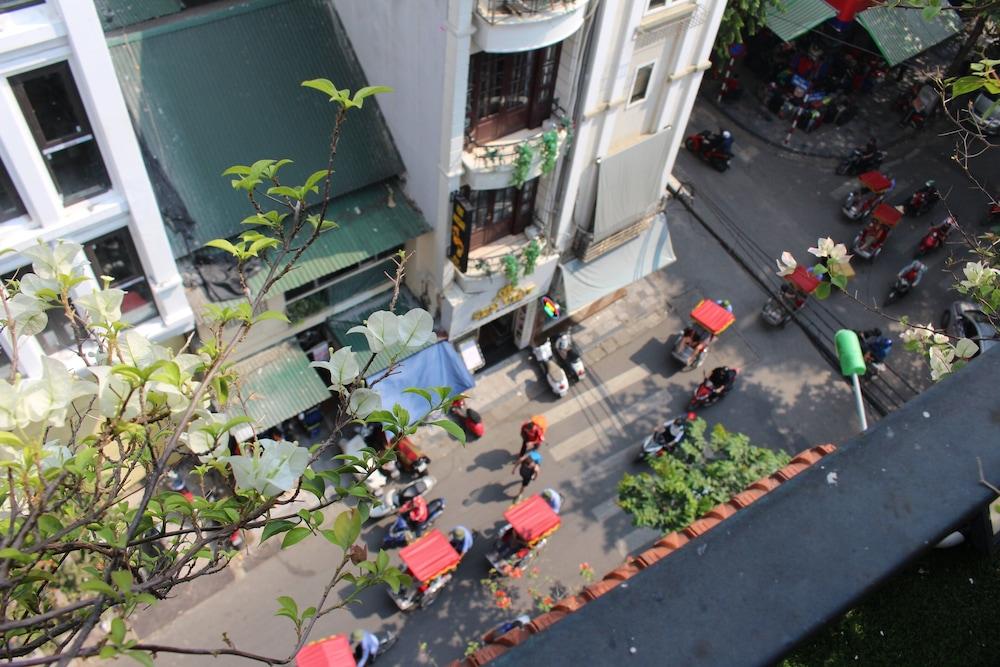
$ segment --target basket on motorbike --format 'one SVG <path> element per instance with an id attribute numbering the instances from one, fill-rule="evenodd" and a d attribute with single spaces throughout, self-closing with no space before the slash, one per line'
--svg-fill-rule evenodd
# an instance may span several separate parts
<path id="1" fill-rule="evenodd" d="M 818 277 L 799 264 L 792 272 L 784 277 L 786 284 L 782 286 L 780 295 L 772 298 L 766 303 L 761 313 L 764 320 L 773 326 L 781 326 L 788 322 L 792 315 L 803 306 L 807 297 L 815 291 L 821 281 Z"/>
<path id="2" fill-rule="evenodd" d="M 412 577 L 413 583 L 410 587 L 394 592 L 390 589 L 389 594 L 401 611 L 407 611 L 415 607 L 421 607 L 429 605 L 448 581 L 461 560 L 461 555 L 455 550 L 441 531 L 434 529 L 401 550 L 399 554 L 404 566 L 404 571 Z"/>
<path id="3" fill-rule="evenodd" d="M 310 642 L 300 650 L 296 656 L 295 661 L 297 667 L 356 667 L 356 662 L 352 648 L 348 639 L 345 635 L 334 635 L 316 641 Z"/>
<path id="4" fill-rule="evenodd" d="M 507 524 L 500 529 L 494 548 L 487 555 L 487 559 L 494 570 L 498 573 L 506 575 L 514 568 L 521 566 L 533 557 L 546 542 L 548 537 L 560 527 L 561 523 L 559 516 L 541 496 L 536 494 L 508 509 L 504 514 Z"/>
<path id="5" fill-rule="evenodd" d="M 691 326 L 702 340 L 709 340 L 713 337 L 719 335 L 735 321 L 735 316 L 728 310 L 714 301 L 707 299 L 702 299 L 690 313 L 692 322 Z M 691 358 L 696 354 L 694 347 L 684 344 L 682 340 L 684 336 L 678 336 L 672 351 L 673 358 L 686 367 L 698 365 L 701 360 L 696 361 Z M 700 354 L 703 358 L 707 348 Z"/>

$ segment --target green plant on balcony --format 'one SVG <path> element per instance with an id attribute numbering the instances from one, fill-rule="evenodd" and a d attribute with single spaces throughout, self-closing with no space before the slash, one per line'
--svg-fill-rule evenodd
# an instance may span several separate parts
<path id="1" fill-rule="evenodd" d="M 505 276 L 511 286 L 517 286 L 521 267 L 518 258 L 515 254 L 511 253 L 504 256 L 502 259 L 503 268 Z"/>
<path id="2" fill-rule="evenodd" d="M 511 179 L 511 183 L 513 187 L 520 188 L 526 181 L 535 157 L 535 153 L 533 148 L 530 143 L 526 141 L 518 145 L 516 150 Z"/>
<path id="3" fill-rule="evenodd" d="M 559 138 L 557 130 L 548 130 L 541 135 L 541 173 L 548 174 L 554 169 L 559 150 Z"/>
<path id="4" fill-rule="evenodd" d="M 532 274 L 536 266 L 537 260 L 541 253 L 541 247 L 536 238 L 532 239 L 529 243 L 523 250 L 521 254 L 521 266 L 523 271 L 523 275 L 528 275 Z"/>

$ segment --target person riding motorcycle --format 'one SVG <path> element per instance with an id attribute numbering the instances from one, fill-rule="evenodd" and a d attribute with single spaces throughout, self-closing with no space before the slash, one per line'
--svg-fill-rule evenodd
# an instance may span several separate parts
<path id="1" fill-rule="evenodd" d="M 736 375 L 736 371 L 728 367 L 716 367 L 710 374 L 707 382 L 707 386 L 714 395 L 720 395 L 725 392 L 735 379 Z"/>
<path id="2" fill-rule="evenodd" d="M 888 226 L 877 221 L 873 221 L 862 233 L 861 238 L 857 247 L 862 249 L 866 248 L 877 249 L 881 247 L 885 242 L 888 236 L 890 229 Z"/>
<path id="3" fill-rule="evenodd" d="M 897 273 L 897 278 L 906 282 L 911 288 L 917 286 L 927 270 L 927 266 L 918 260 L 914 260 Z"/>
<path id="4" fill-rule="evenodd" d="M 868 142 L 861 151 L 860 163 L 865 165 L 869 164 L 875 159 L 878 152 L 878 146 L 877 139 L 873 136 L 871 136 Z"/>
<path id="5" fill-rule="evenodd" d="M 426 500 L 423 496 L 417 496 L 402 505 L 399 509 L 400 514 L 404 515 L 410 525 L 415 527 L 427 521 L 429 514 L 428 504 Z"/>
<path id="6" fill-rule="evenodd" d="M 929 200 L 934 201 L 938 199 L 940 195 L 936 187 L 936 184 L 934 180 L 928 180 L 922 187 L 917 190 L 915 194 L 919 193 L 925 195 Z"/>
<path id="7" fill-rule="evenodd" d="M 706 148 L 706 152 L 712 150 L 718 150 L 727 156 L 731 156 L 734 139 L 731 133 L 727 130 L 720 130 L 720 132 L 712 135 Z"/>
<path id="8" fill-rule="evenodd" d="M 365 667 L 373 656 L 377 653 L 380 646 L 380 641 L 374 634 L 363 630 L 355 630 L 351 636 L 351 640 L 355 660 L 357 667 Z"/>
<path id="9" fill-rule="evenodd" d="M 471 548 L 473 544 L 473 539 L 472 532 L 467 528 L 463 526 L 457 526 L 449 532 L 449 541 L 451 545 L 460 555 L 464 556 Z"/>
<path id="10" fill-rule="evenodd" d="M 546 488 L 540 494 L 543 499 L 549 504 L 553 511 L 557 514 L 560 512 L 562 503 L 562 497 L 558 492 L 551 488 Z"/>
<path id="11" fill-rule="evenodd" d="M 879 328 L 874 328 L 860 333 L 859 339 L 864 358 L 867 363 L 878 364 L 882 364 L 890 353 L 892 345 L 892 340 L 884 336 Z"/>
<path id="12" fill-rule="evenodd" d="M 706 334 L 693 327 L 689 326 L 682 331 L 682 336 L 681 341 L 682 347 L 690 347 L 693 351 L 694 355 L 696 356 L 705 350 L 714 337 L 711 333 L 706 336 Z"/>

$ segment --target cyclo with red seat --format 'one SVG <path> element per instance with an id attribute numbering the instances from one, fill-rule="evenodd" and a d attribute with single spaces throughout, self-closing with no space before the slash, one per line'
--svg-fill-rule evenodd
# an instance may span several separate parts
<path id="1" fill-rule="evenodd" d="M 854 253 L 864 259 L 873 259 L 878 256 L 891 231 L 898 223 L 902 216 L 902 211 L 881 202 L 876 208 L 868 225 L 855 237 L 852 248 Z"/>
<path id="2" fill-rule="evenodd" d="M 507 576 L 516 568 L 522 567 L 535 557 L 540 549 L 544 547 L 548 539 L 561 525 L 560 517 L 540 495 L 536 494 L 506 510 L 504 516 L 507 522 L 499 531 L 493 549 L 486 555 L 492 570 L 501 575 Z"/>
<path id="3" fill-rule="evenodd" d="M 782 284 L 778 295 L 770 298 L 765 304 L 761 312 L 762 320 L 773 326 L 784 326 L 791 319 L 794 314 L 806 304 L 809 296 L 820 284 L 821 280 L 811 273 L 804 266 L 798 265 L 791 274 L 784 276 L 786 282 Z"/>
<path id="4" fill-rule="evenodd" d="M 852 220 L 861 220 L 871 213 L 880 204 L 895 185 L 895 180 L 878 171 L 870 171 L 862 174 L 858 177 L 859 187 L 851 192 L 846 196 L 842 211 L 846 217 Z"/>
<path id="5" fill-rule="evenodd" d="M 686 329 L 676 334 L 672 350 L 672 357 L 684 366 L 684 370 L 689 370 L 700 366 L 705 360 L 711 342 L 735 321 L 735 316 L 728 309 L 709 299 L 702 299 L 690 313 L 691 323 Z"/>
<path id="6" fill-rule="evenodd" d="M 401 611 L 427 607 L 434 601 L 444 587 L 450 580 L 462 557 L 440 530 L 434 529 L 399 551 L 399 555 L 403 564 L 403 571 L 414 580 L 411 585 L 396 592 L 389 589 L 388 593 Z"/>

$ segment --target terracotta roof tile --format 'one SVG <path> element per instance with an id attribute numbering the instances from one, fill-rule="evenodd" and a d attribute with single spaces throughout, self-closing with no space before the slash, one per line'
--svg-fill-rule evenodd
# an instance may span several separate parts
<path id="1" fill-rule="evenodd" d="M 463 660 L 453 662 L 451 667 L 479 667 L 486 664 L 512 647 L 524 641 L 528 636 L 542 631 L 590 601 L 609 591 L 638 572 L 662 560 L 678 549 L 776 488 L 836 449 L 835 445 L 825 444 L 802 452 L 792 459 L 791 463 L 770 476 L 754 482 L 748 489 L 734 496 L 727 502 L 716 506 L 681 532 L 673 532 L 660 539 L 650 548 L 633 558 L 598 581 L 587 586 L 580 594 L 569 596 L 556 603 L 552 610 L 536 617 L 527 626 L 512 631 L 497 639 L 496 643 L 485 646 Z"/>

